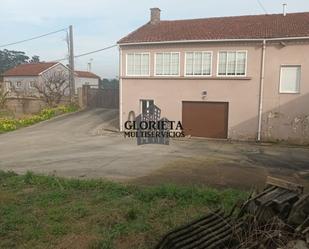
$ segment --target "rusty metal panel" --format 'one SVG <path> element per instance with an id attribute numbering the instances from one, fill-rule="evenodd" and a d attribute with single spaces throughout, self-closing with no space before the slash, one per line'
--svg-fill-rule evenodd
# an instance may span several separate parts
<path id="1" fill-rule="evenodd" d="M 182 119 L 184 130 L 185 135 L 189 135 L 198 137 L 217 138 L 227 138 L 228 132 L 228 102 L 204 102 L 182 101 Z"/>

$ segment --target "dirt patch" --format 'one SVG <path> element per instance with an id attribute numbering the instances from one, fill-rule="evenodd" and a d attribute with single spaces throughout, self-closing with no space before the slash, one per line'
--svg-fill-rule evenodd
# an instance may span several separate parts
<path id="1" fill-rule="evenodd" d="M 129 234 L 129 235 L 121 237 L 115 241 L 115 248 L 120 249 L 137 248 L 142 248 L 145 244 L 145 235 L 143 234 Z"/>
<path id="2" fill-rule="evenodd" d="M 11 194 L 4 191 L 0 191 L 0 204 L 4 203 L 13 202 L 11 201 L 16 201 L 17 199 L 18 198 L 11 195 Z"/>
<path id="3" fill-rule="evenodd" d="M 89 248 L 92 243 L 98 239 L 94 236 L 90 235 L 84 235 L 70 234 L 62 238 L 58 245 L 54 248 L 57 249 L 85 249 Z"/>
<path id="4" fill-rule="evenodd" d="M 309 181 L 305 178 L 309 176 L 299 174 L 295 171 L 287 169 L 277 168 L 246 166 L 238 164 L 232 161 L 228 162 L 224 160 L 211 160 L 204 158 L 189 158 L 172 161 L 165 166 L 151 174 L 146 176 L 137 178 L 133 182 L 137 184 L 147 185 L 170 184 L 168 183 L 183 185 L 203 185 L 212 186 L 218 188 L 235 188 L 249 190 L 255 187 L 261 188 L 264 186 L 267 176 L 272 176 L 304 184 L 309 190 Z"/>

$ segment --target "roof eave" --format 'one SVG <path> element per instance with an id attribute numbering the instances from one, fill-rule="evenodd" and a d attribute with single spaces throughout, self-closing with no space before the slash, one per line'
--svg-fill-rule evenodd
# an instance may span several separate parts
<path id="1" fill-rule="evenodd" d="M 185 43 L 196 43 L 215 42 L 240 42 L 238 41 L 246 42 L 267 41 L 277 41 L 296 40 L 302 40 L 309 39 L 309 36 L 303 36 L 301 37 L 288 37 L 268 38 L 254 38 L 234 39 L 220 39 L 192 40 L 185 40 L 165 41 L 160 41 L 140 42 L 136 42 L 122 43 L 118 43 L 118 46 L 141 45 L 145 45 L 160 44 L 166 44 Z"/>

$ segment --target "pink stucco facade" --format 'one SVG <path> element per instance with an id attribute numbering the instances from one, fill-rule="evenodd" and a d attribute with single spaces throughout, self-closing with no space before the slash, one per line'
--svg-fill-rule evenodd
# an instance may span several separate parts
<path id="1" fill-rule="evenodd" d="M 253 140 L 257 139 L 260 91 L 262 54 L 262 41 L 253 41 L 251 42 L 213 42 L 135 45 L 120 46 L 120 125 L 122 130 L 124 121 L 128 120 L 129 113 L 133 111 L 137 116 L 140 112 L 140 99 L 153 99 L 156 105 L 162 109 L 162 115 L 170 120 L 182 121 L 182 101 L 204 101 L 229 102 L 228 121 L 228 138 L 239 140 Z M 309 41 L 304 41 L 267 42 L 265 53 L 265 75 L 264 79 L 262 129 L 262 141 L 286 140 L 295 143 L 309 143 L 309 60 L 307 55 L 309 50 Z M 229 51 L 240 50 L 247 51 L 247 65 L 246 76 L 238 77 L 217 77 L 217 60 L 219 51 Z M 185 65 L 185 53 L 193 51 L 212 51 L 212 75 L 203 77 L 188 77 L 184 75 Z M 163 76 L 154 76 L 155 52 L 180 52 L 180 75 L 167 77 Z M 301 65 L 301 72 L 300 93 L 287 94 L 279 93 L 280 65 Z M 126 72 L 126 54 L 130 52 L 145 52 L 150 53 L 150 77 L 127 77 Z M 202 95 L 207 90 L 207 97 Z"/>

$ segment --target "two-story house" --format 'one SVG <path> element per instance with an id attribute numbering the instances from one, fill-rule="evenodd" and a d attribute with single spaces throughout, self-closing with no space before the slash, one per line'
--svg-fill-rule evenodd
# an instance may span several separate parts
<path id="1" fill-rule="evenodd" d="M 309 12 L 210 18 L 201 19 L 166 21 L 160 19 L 160 9 L 152 8 L 149 22 L 118 41 L 120 54 L 120 129 L 124 131 L 124 122 L 132 116 L 137 116 L 144 107 L 154 104 L 160 108 L 162 116 L 174 121 L 182 121 L 185 134 L 200 137 L 266 141 L 286 140 L 297 143 L 309 143 Z"/>

